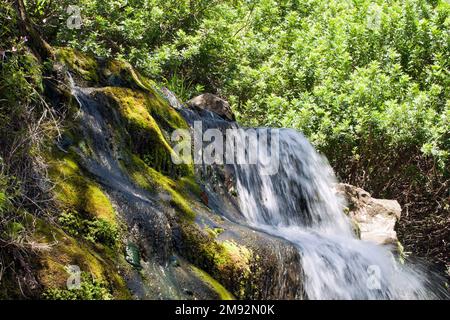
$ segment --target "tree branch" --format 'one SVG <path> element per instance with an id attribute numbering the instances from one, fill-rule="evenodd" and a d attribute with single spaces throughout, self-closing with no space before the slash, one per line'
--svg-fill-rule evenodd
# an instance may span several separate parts
<path id="1" fill-rule="evenodd" d="M 19 30 L 22 36 L 26 36 L 29 40 L 30 46 L 34 52 L 41 60 L 45 60 L 54 58 L 54 55 L 51 46 L 43 39 L 39 33 L 34 27 L 32 23 L 27 14 L 26 8 L 24 4 L 23 0 L 15 0 L 14 2 L 16 11 L 18 15 L 18 24 Z"/>

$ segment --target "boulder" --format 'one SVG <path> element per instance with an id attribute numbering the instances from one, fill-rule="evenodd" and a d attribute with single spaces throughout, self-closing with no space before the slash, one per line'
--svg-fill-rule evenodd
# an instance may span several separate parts
<path id="1" fill-rule="evenodd" d="M 176 95 L 167 88 L 166 87 L 162 87 L 161 90 L 161 92 L 168 101 L 170 105 L 174 108 L 178 110 L 180 110 L 183 108 L 183 104 L 181 102 L 176 96 Z"/>
<path id="2" fill-rule="evenodd" d="M 213 94 L 209 93 L 206 93 L 193 98 L 186 103 L 188 107 L 203 110 L 207 110 L 213 112 L 217 114 L 226 120 L 235 121 L 235 117 L 231 110 L 229 103 L 221 98 Z"/>
<path id="3" fill-rule="evenodd" d="M 400 219 L 401 213 L 401 208 L 399 204 L 396 200 L 377 199 L 372 197 L 369 193 L 362 189 L 348 184 L 337 184 L 337 193 L 342 195 L 347 202 L 348 208 L 348 216 L 356 223 L 359 228 L 361 239 L 379 244 L 397 244 L 398 242 L 395 226 L 396 222 Z"/>

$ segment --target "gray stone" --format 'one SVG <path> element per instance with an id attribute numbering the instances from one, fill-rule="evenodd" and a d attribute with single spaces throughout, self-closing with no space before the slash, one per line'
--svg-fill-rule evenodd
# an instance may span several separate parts
<path id="1" fill-rule="evenodd" d="M 191 108 L 203 110 L 207 110 L 213 112 L 217 114 L 226 120 L 235 121 L 235 117 L 231 110 L 229 103 L 221 98 L 213 94 L 209 93 L 206 93 L 195 97 L 187 102 L 187 106 Z"/>
<path id="2" fill-rule="evenodd" d="M 359 227 L 361 239 L 379 244 L 396 244 L 398 241 L 395 226 L 396 222 L 400 219 L 401 213 L 401 208 L 399 204 L 396 200 L 377 199 L 372 197 L 369 193 L 362 189 L 348 184 L 337 184 L 336 191 L 346 199 L 348 206 L 348 215 Z"/>

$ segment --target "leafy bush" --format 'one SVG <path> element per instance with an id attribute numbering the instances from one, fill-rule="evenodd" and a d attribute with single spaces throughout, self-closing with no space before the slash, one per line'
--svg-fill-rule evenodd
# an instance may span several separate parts
<path id="1" fill-rule="evenodd" d="M 202 89 L 217 91 L 230 99 L 240 121 L 246 124 L 292 127 L 302 130 L 316 146 L 334 156 L 329 150 L 335 150 L 336 143 L 345 143 L 347 147 L 342 152 L 349 158 L 364 151 L 364 145 L 382 143 L 391 150 L 406 145 L 418 146 L 422 155 L 433 157 L 441 169 L 445 168 L 449 155 L 448 147 L 449 111 L 449 23 L 450 5 L 444 0 L 372 1 L 311 0 L 305 1 L 290 0 L 238 1 L 129 1 L 79 0 L 83 21 L 82 29 L 70 29 L 62 25 L 54 39 L 55 43 L 73 45 L 100 55 L 125 57 L 148 75 L 158 77 L 185 100 Z"/>
<path id="2" fill-rule="evenodd" d="M 170 77 L 170 80 L 164 80 L 163 83 L 165 87 L 166 87 L 177 96 L 177 98 L 184 102 L 197 95 L 203 93 L 204 89 L 203 85 L 199 84 L 194 86 L 191 81 L 187 80 L 181 76 L 175 74 Z"/>

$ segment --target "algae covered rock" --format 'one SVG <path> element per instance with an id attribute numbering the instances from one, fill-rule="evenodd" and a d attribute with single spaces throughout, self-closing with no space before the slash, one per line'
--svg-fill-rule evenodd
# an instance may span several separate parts
<path id="1" fill-rule="evenodd" d="M 303 296 L 299 253 L 293 246 L 282 240 L 226 219 L 219 208 L 234 210 L 212 193 L 201 187 L 192 164 L 175 165 L 171 133 L 177 129 L 188 129 L 189 125 L 152 82 L 141 75 L 128 64 L 120 61 L 101 59 L 69 49 L 62 48 L 57 51 L 58 70 L 67 71 L 73 79 L 70 96 L 64 89 L 54 91 L 65 96 L 57 100 L 67 104 L 67 115 L 61 135 L 45 156 L 48 162 L 55 204 L 61 210 L 55 226 L 43 220 L 41 229 L 36 235 L 40 243 L 50 249 L 39 254 L 41 283 L 46 298 L 85 298 L 83 294 L 72 295 L 66 291 L 67 266 L 78 266 L 86 282 L 84 286 L 102 294 L 93 298 L 178 299 L 232 299 L 299 298 Z M 227 103 L 222 103 L 223 117 L 233 118 Z M 70 79 L 61 74 L 61 79 Z"/>

